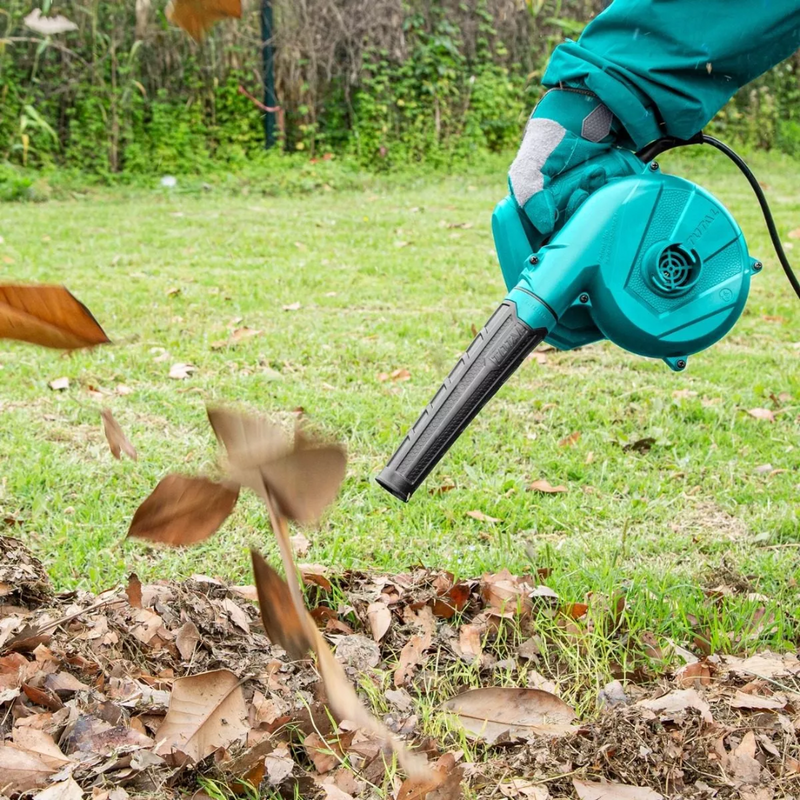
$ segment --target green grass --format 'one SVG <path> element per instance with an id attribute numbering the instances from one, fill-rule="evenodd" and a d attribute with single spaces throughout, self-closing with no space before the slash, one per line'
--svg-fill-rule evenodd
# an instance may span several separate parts
<path id="1" fill-rule="evenodd" d="M 492 207 L 506 192 L 503 170 L 411 181 L 373 180 L 366 190 L 271 198 L 222 192 L 172 194 L 159 190 L 96 194 L 79 201 L 2 206 L 0 258 L 5 279 L 64 282 L 94 312 L 116 345 L 70 356 L 4 342 L 0 348 L 0 509 L 24 520 L 15 530 L 43 558 L 58 587 L 106 588 L 134 570 L 144 579 L 186 577 L 196 571 L 247 582 L 250 545 L 276 555 L 263 507 L 247 495 L 219 534 L 200 547 L 169 553 L 124 539 L 133 511 L 168 471 L 213 472 L 217 449 L 204 412 L 205 403 L 231 404 L 256 411 L 286 413 L 301 405 L 316 427 L 346 442 L 350 456 L 348 478 L 338 501 L 312 538 L 311 560 L 338 570 L 354 567 L 395 572 L 414 564 L 450 569 L 464 577 L 501 569 L 553 568 L 548 583 L 568 601 L 626 591 L 632 627 L 685 643 L 698 623 L 717 649 L 745 649 L 797 640 L 800 365 L 800 307 L 782 276 L 750 189 L 723 158 L 665 157 L 664 167 L 696 179 L 728 203 L 766 269 L 754 282 L 750 303 L 731 336 L 693 359 L 684 375 L 602 343 L 576 352 L 547 353 L 547 364 L 527 363 L 464 435 L 409 505 L 398 504 L 372 481 L 464 348 L 504 294 L 489 229 Z M 783 232 L 800 226 L 796 162 L 760 156 L 753 160 Z M 139 463 L 112 460 L 101 431 L 99 409 L 106 403 L 140 452 Z M 243 324 L 263 332 L 233 348 L 216 350 L 210 346 Z M 746 415 L 752 407 L 774 407 L 769 395 L 784 396 L 774 424 Z M 525 489 L 537 477 L 568 486 L 565 494 L 541 495 Z M 737 595 L 709 604 L 703 587 L 737 583 Z M 658 440 L 646 456 L 623 450 L 619 444 L 647 436 Z M 167 378 L 172 362 L 196 364 L 197 372 L 185 382 Z M 133 394 L 96 399 L 87 387 L 112 390 L 123 383 Z M 51 392 L 47 382 L 64 375 L 72 381 L 67 392 Z M 397 384 L 377 377 L 406 368 L 411 379 Z M 501 520 L 490 524 L 466 516 L 473 509 Z M 583 435 L 573 448 L 557 444 L 575 430 Z M 753 614 L 767 604 L 766 624 L 752 625 Z M 457 488 L 442 495 L 427 492 L 447 481 Z M 767 463 L 780 473 L 757 472 Z M 680 388 L 697 394 L 674 398 Z"/>

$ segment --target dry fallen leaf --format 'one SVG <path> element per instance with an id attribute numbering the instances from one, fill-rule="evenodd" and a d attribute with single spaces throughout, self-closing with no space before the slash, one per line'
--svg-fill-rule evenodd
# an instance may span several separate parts
<path id="1" fill-rule="evenodd" d="M 310 549 L 311 543 L 304 533 L 300 532 L 290 537 L 294 553 L 298 557 L 305 557 Z"/>
<path id="2" fill-rule="evenodd" d="M 581 437 L 581 431 L 575 431 L 566 437 L 562 439 L 558 442 L 558 447 L 567 447 L 575 445 L 579 441 Z"/>
<path id="3" fill-rule="evenodd" d="M 576 716 L 574 711 L 558 697 L 543 690 L 506 687 L 490 687 L 467 691 L 444 703 L 442 708 L 457 715 L 467 734 L 491 744 L 502 738 L 504 740 L 529 737 L 534 734 L 556 736 L 567 734 L 576 730 L 572 724 Z"/>
<path id="4" fill-rule="evenodd" d="M 324 566 L 315 564 L 300 564 L 298 567 L 302 580 L 305 585 L 314 585 L 318 586 L 327 592 L 331 592 L 332 588 L 331 583 L 327 577 L 327 570 Z"/>
<path id="5" fill-rule="evenodd" d="M 175 644 L 181 656 L 184 661 L 190 661 L 201 638 L 199 631 L 193 621 L 187 620 L 182 626 L 175 631 Z"/>
<path id="6" fill-rule="evenodd" d="M 84 796 L 83 791 L 75 780 L 71 776 L 65 780 L 53 784 L 48 787 L 34 796 L 33 800 L 81 800 Z"/>
<path id="7" fill-rule="evenodd" d="M 726 754 L 722 760 L 724 768 L 737 780 L 746 784 L 754 784 L 760 781 L 762 769 L 761 765 L 755 756 L 757 748 L 754 731 L 747 731 L 740 742 L 730 754 Z"/>
<path id="8" fill-rule="evenodd" d="M 773 679 L 782 675 L 795 675 L 800 674 L 800 661 L 794 653 L 780 654 L 767 651 L 744 659 L 731 656 L 724 656 L 725 662 L 731 672 L 738 674 L 750 675 L 764 679 Z"/>
<path id="9" fill-rule="evenodd" d="M 540 479 L 535 481 L 534 481 L 528 486 L 528 490 L 537 492 L 550 494 L 557 493 L 562 493 L 567 491 L 567 487 L 562 485 L 552 486 L 546 479 Z"/>
<path id="10" fill-rule="evenodd" d="M 423 659 L 424 653 L 431 645 L 432 638 L 430 631 L 425 633 L 412 635 L 401 650 L 398 661 L 398 665 L 394 673 L 394 685 L 397 687 L 403 686 L 413 675 L 414 668 L 420 664 Z"/>
<path id="11" fill-rule="evenodd" d="M 5 795 L 12 795 L 30 791 L 45 785 L 48 777 L 56 771 L 50 767 L 41 759 L 32 753 L 28 753 L 12 745 L 0 745 L 0 794 Z"/>
<path id="12" fill-rule="evenodd" d="M 0 284 L 0 339 L 12 339 L 51 348 L 71 350 L 108 343 L 108 338 L 88 309 L 63 287 L 50 285 Z"/>
<path id="13" fill-rule="evenodd" d="M 196 367 L 190 364 L 189 364 L 179 362 L 172 365 L 169 372 L 169 378 L 176 380 L 182 380 L 188 378 L 192 373 L 196 371 Z"/>
<path id="14" fill-rule="evenodd" d="M 238 486 L 214 482 L 205 478 L 193 478 L 172 474 L 161 480 L 154 491 L 139 507 L 135 513 L 127 536 L 142 538 L 176 547 L 197 543 L 211 536 L 223 523 L 231 513 L 237 501 L 239 492 Z"/>
<path id="15" fill-rule="evenodd" d="M 242 12 L 241 0 L 170 0 L 165 11 L 168 20 L 181 28 L 197 41 L 201 40 L 206 33 L 217 21 L 227 18 L 241 18 Z"/>
<path id="16" fill-rule="evenodd" d="M 68 377 L 60 377 L 49 382 L 49 386 L 52 390 L 57 391 L 63 391 L 69 388 L 70 382 Z"/>
<path id="17" fill-rule="evenodd" d="M 281 308 L 285 311 L 296 311 L 301 309 L 301 303 L 297 301 L 290 304 L 285 305 Z"/>
<path id="18" fill-rule="evenodd" d="M 698 693 L 694 688 L 671 691 L 664 696 L 654 699 L 640 700 L 636 705 L 650 710 L 659 714 L 659 718 L 663 721 L 679 718 L 690 709 L 694 709 L 698 711 L 705 722 L 709 723 L 713 722 L 710 706 Z"/>
<path id="19" fill-rule="evenodd" d="M 754 408 L 748 410 L 747 413 L 751 416 L 757 419 L 772 422 L 776 421 L 773 413 L 771 410 L 764 408 Z"/>
<path id="20" fill-rule="evenodd" d="M 800 239 L 800 228 L 796 228 L 798 229 L 794 229 L 788 233 L 788 237 L 795 240 Z"/>
<path id="21" fill-rule="evenodd" d="M 219 748 L 226 747 L 245 737 L 248 731 L 246 707 L 240 681 L 232 672 L 222 669 L 177 679 L 173 685 L 168 712 L 155 736 L 159 743 L 155 750 L 157 754 L 168 758 L 176 752 L 183 753 L 196 764 Z"/>
<path id="22" fill-rule="evenodd" d="M 121 428 L 114 418 L 110 409 L 104 408 L 101 411 L 104 432 L 113 456 L 119 460 L 121 457 L 121 453 L 124 453 L 135 462 L 138 458 L 136 450 L 125 435 Z"/>
<path id="23" fill-rule="evenodd" d="M 28 727 L 14 727 L 12 734 L 14 746 L 38 758 L 49 768 L 55 772 L 70 763 L 70 759 L 64 755 L 50 734 L 42 730 Z"/>
<path id="24" fill-rule="evenodd" d="M 735 695 L 731 700 L 730 705 L 734 708 L 761 710 L 776 710 L 783 709 L 787 704 L 787 698 L 768 697 L 752 694 L 737 690 Z"/>
<path id="25" fill-rule="evenodd" d="M 388 630 L 391 624 L 391 611 L 385 603 L 379 602 L 375 602 L 368 605 L 367 614 L 371 632 L 373 637 L 376 642 L 380 642 Z"/>
<path id="26" fill-rule="evenodd" d="M 493 523 L 502 521 L 499 518 L 495 518 L 485 514 L 478 510 L 473 510 L 466 512 L 466 515 L 476 520 L 483 522 L 488 522 Z"/>
<path id="27" fill-rule="evenodd" d="M 396 796 L 396 800 L 460 800 L 463 796 L 461 785 L 464 769 L 463 765 L 457 763 L 455 756 L 451 753 L 444 753 L 433 766 L 430 777 L 424 780 L 409 778 L 403 782 Z"/>
<path id="28" fill-rule="evenodd" d="M 598 783 L 583 781 L 573 778 L 573 785 L 578 796 L 579 800 L 663 800 L 663 795 L 647 787 L 641 787 L 610 782 L 602 782 Z"/>
<path id="29" fill-rule="evenodd" d="M 459 632 L 459 645 L 461 652 L 465 659 L 471 662 L 481 657 L 482 651 L 482 629 L 479 625 L 473 624 L 465 624 L 460 627 Z"/>

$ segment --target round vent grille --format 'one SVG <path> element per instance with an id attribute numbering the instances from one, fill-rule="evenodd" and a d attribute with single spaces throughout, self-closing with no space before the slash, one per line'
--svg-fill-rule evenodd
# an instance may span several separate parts
<path id="1" fill-rule="evenodd" d="M 701 260 L 695 251 L 688 251 L 675 243 L 664 248 L 651 266 L 650 276 L 652 284 L 656 290 L 665 295 L 676 296 L 687 293 L 696 283 L 699 277 Z"/>

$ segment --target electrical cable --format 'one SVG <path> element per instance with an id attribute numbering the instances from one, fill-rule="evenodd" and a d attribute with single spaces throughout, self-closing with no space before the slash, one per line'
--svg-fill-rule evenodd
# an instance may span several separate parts
<path id="1" fill-rule="evenodd" d="M 715 148 L 724 154 L 734 163 L 747 179 L 757 198 L 776 254 L 786 276 L 796 295 L 800 298 L 800 283 L 786 255 L 768 202 L 759 182 L 742 157 L 731 148 L 714 137 L 701 133 L 687 140 L 683 140 L 673 137 L 665 137 L 654 142 L 635 154 L 645 162 L 653 160 L 656 156 L 669 150 L 684 146 L 699 144 L 706 144 Z"/>

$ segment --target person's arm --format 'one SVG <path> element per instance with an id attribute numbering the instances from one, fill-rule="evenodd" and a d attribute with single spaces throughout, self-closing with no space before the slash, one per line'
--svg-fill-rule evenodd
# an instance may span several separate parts
<path id="1" fill-rule="evenodd" d="M 800 49 L 800 0 L 617 0 L 588 25 L 577 42 L 566 42 L 555 49 L 542 82 L 547 87 L 569 86 L 589 89 L 613 112 L 637 149 L 666 134 L 685 139 L 700 131 L 738 89 Z"/>

